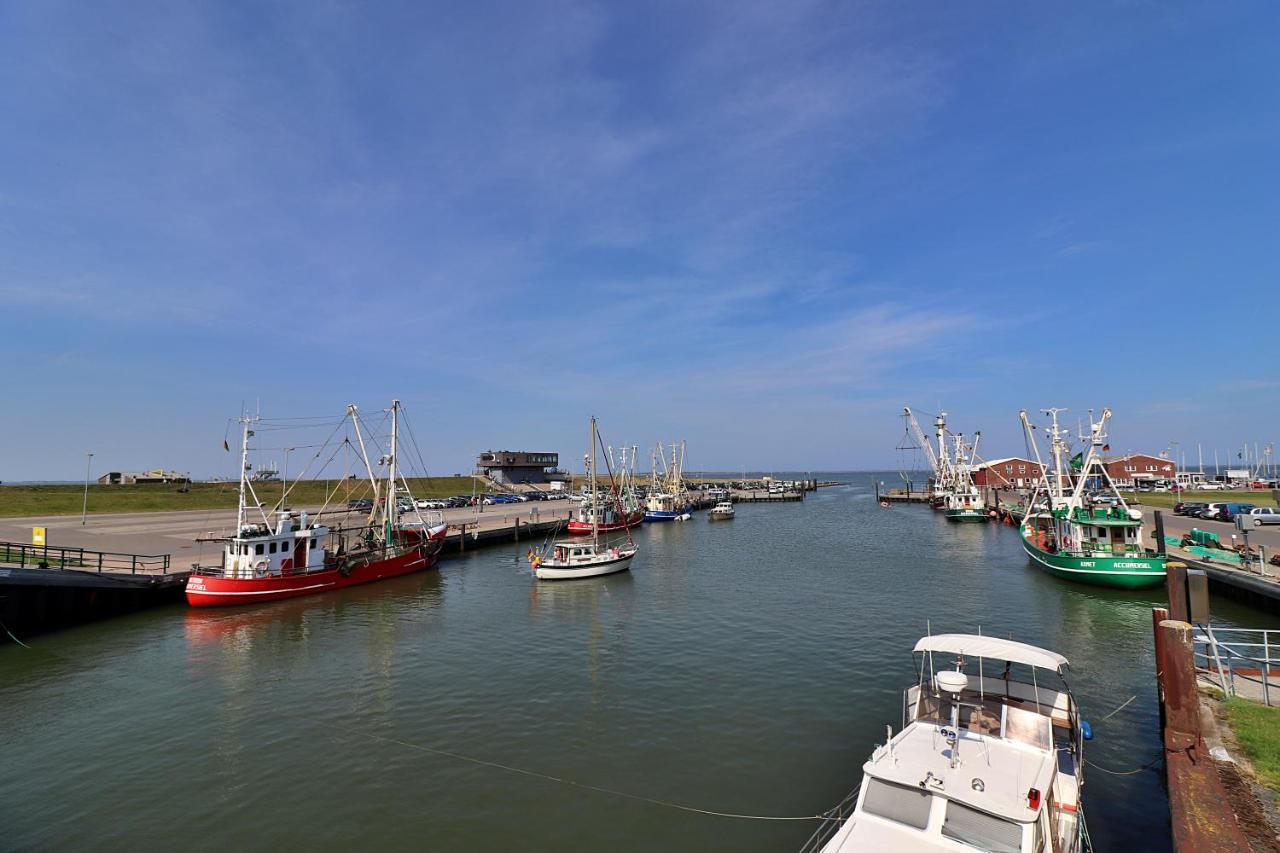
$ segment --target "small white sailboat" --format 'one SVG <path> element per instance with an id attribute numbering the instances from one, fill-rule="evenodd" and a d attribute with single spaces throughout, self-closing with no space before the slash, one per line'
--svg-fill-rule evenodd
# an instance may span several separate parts
<path id="1" fill-rule="evenodd" d="M 709 512 L 709 520 L 713 521 L 722 520 L 730 520 L 735 517 L 736 511 L 732 500 L 722 500 L 715 505 Z"/>
<path id="2" fill-rule="evenodd" d="M 1085 853 L 1090 849 L 1081 802 L 1084 740 L 1092 736 L 1062 675 L 1069 662 L 1057 653 L 1019 642 L 982 635 L 947 634 L 922 637 L 913 650 L 920 654 L 919 681 L 904 692 L 904 729 L 875 750 L 863 767 L 863 783 L 837 810 L 838 819 L 819 830 L 802 849 L 808 853 L 967 851 L 999 851 L 1003 853 Z M 934 671 L 935 653 L 955 661 Z M 1057 685 L 1047 686 L 1049 672 L 1059 676 Z"/>
<path id="3" fill-rule="evenodd" d="M 599 524 L 592 526 L 591 542 L 556 542 L 548 549 L 537 551 L 530 549 L 529 559 L 535 575 L 539 580 L 565 580 L 595 577 L 628 570 L 638 550 L 628 528 L 624 527 L 627 539 L 626 544 L 613 546 L 601 541 Z M 599 494 L 596 477 L 596 448 L 598 441 L 596 418 L 591 416 L 591 446 L 589 468 L 591 499 L 590 518 L 600 519 Z M 615 499 L 620 496 L 616 488 L 610 493 Z M 623 513 L 620 499 L 617 511 Z"/>

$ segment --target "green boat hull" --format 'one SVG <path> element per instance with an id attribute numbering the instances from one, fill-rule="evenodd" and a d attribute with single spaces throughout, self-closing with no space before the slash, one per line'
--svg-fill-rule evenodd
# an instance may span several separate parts
<path id="1" fill-rule="evenodd" d="M 984 522 L 988 521 L 988 515 L 986 510 L 978 509 L 946 509 L 945 516 L 948 521 L 957 522 Z"/>
<path id="2" fill-rule="evenodd" d="M 1077 582 L 1122 589 L 1138 589 L 1156 586 L 1165 583 L 1165 556 L 1159 555 L 1101 557 L 1045 552 L 1022 535 L 1023 546 L 1030 558 L 1043 570 L 1057 577 Z"/>

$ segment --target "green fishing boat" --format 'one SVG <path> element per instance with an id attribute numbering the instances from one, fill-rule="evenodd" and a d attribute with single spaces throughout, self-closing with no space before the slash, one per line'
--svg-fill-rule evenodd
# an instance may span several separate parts
<path id="1" fill-rule="evenodd" d="M 1089 451 L 1075 455 L 1065 467 L 1062 460 L 1067 456 L 1066 432 L 1059 427 L 1057 416 L 1064 409 L 1047 409 L 1052 424 L 1047 430 L 1052 443 L 1052 473 L 1043 463 L 1025 410 L 1019 414 L 1044 476 L 1020 525 L 1023 546 L 1033 563 L 1050 574 L 1073 581 L 1126 589 L 1156 586 L 1165 581 L 1165 556 L 1148 547 L 1144 541 L 1142 513 L 1127 506 L 1101 462 L 1100 449 L 1105 449 L 1105 427 L 1112 413 L 1106 408 L 1098 422 L 1090 420 Z"/>

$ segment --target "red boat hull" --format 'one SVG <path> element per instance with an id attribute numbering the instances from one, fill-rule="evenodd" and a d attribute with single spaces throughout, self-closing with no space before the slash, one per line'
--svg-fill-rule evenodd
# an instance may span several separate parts
<path id="1" fill-rule="evenodd" d="M 626 520 L 599 524 L 597 529 L 601 532 L 610 532 L 639 526 L 643 522 L 644 516 L 643 510 L 634 511 Z M 571 535 L 591 535 L 593 527 L 592 522 L 575 520 L 567 521 L 567 532 Z"/>
<path id="2" fill-rule="evenodd" d="M 436 565 L 443 542 L 444 530 L 422 545 L 393 557 L 359 563 L 345 575 L 337 568 L 300 574 L 248 579 L 237 579 L 194 574 L 187 580 L 186 593 L 188 604 L 195 607 L 226 606 L 279 600 L 335 590 L 426 570 Z"/>

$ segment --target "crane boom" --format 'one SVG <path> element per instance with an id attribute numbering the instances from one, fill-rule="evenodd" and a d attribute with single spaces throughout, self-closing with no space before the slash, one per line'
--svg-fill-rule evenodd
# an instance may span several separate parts
<path id="1" fill-rule="evenodd" d="M 910 408 L 904 405 L 904 416 L 918 443 L 923 449 L 930 464 L 935 480 L 940 480 L 943 472 L 940 467 L 939 460 L 933 449 L 930 441 L 925 435 L 923 431 Z"/>

